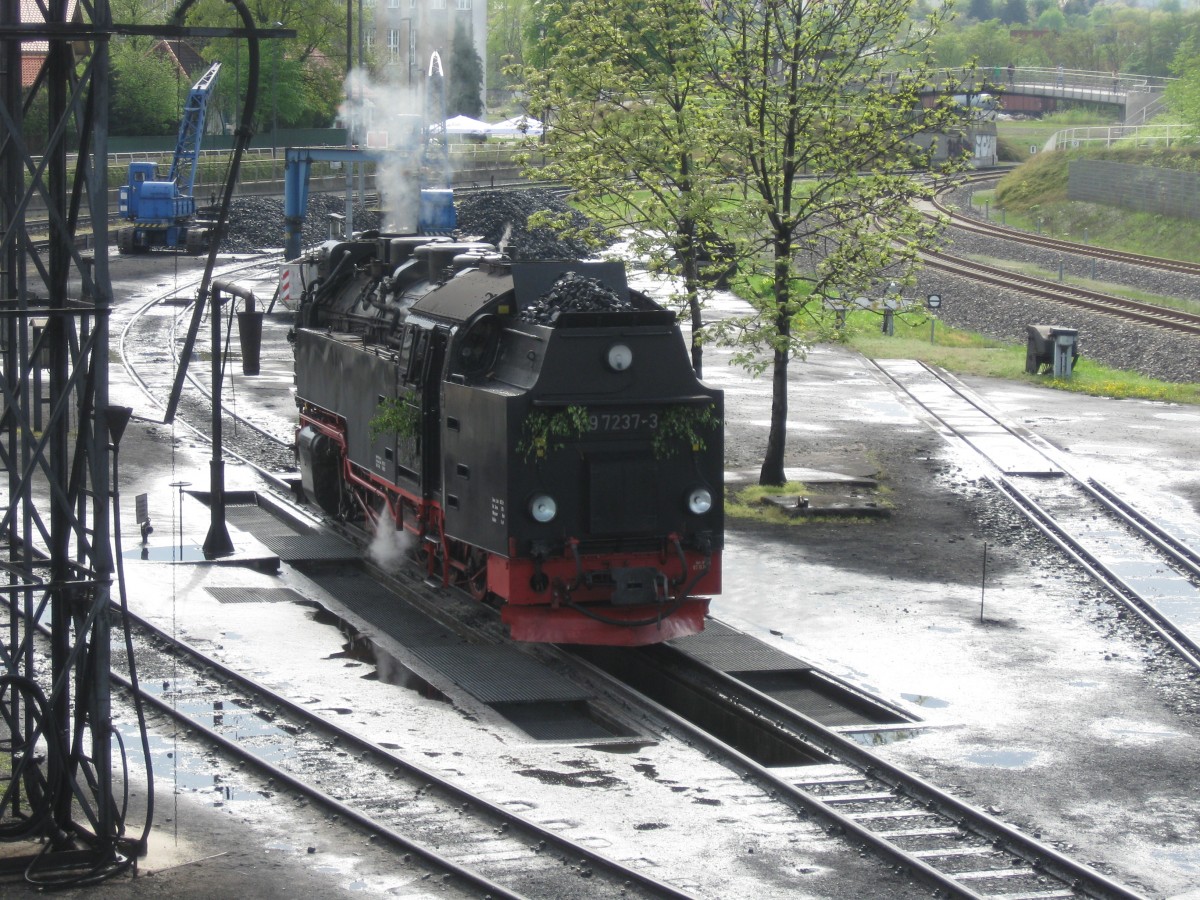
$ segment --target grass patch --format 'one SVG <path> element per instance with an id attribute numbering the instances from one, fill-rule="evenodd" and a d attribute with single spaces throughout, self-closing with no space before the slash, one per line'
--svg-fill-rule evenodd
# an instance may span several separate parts
<path id="1" fill-rule="evenodd" d="M 893 505 L 884 498 L 890 492 L 881 486 L 870 490 L 869 500 L 861 496 L 864 488 L 839 488 L 834 485 L 826 485 L 823 493 L 817 493 L 808 485 L 798 482 L 789 482 L 781 486 L 766 486 L 755 484 L 726 486 L 725 514 L 729 518 L 781 525 L 796 525 L 806 523 L 860 525 L 880 521 L 880 516 L 807 513 L 803 515 L 790 515 L 782 506 L 764 501 L 772 497 L 808 497 L 817 509 L 830 504 L 844 503 L 871 504 L 889 512 Z"/>
<path id="2" fill-rule="evenodd" d="M 1113 121 L 1086 109 L 1070 109 L 1037 118 L 1011 119 L 1002 119 L 996 122 L 998 137 L 1007 150 L 1005 157 L 1021 161 L 1031 158 L 1029 148 L 1034 145 L 1039 151 L 1054 133 L 1068 128 L 1111 125 Z"/>
<path id="3" fill-rule="evenodd" d="M 1040 154 L 1006 175 L 997 185 L 995 192 L 978 191 L 974 198 L 976 206 L 987 200 L 993 219 L 1010 226 L 1069 240 L 1154 256 L 1200 262 L 1200 222 L 1067 200 L 1067 173 L 1071 160 L 1101 159 L 1128 164 L 1193 172 L 1200 170 L 1200 147 L 1140 148 L 1117 145 L 1109 148 L 1085 148 Z"/>
<path id="4" fill-rule="evenodd" d="M 1025 372 L 1026 345 L 997 341 L 972 333 L 950 328 L 939 321 L 935 327 L 935 342 L 930 344 L 930 319 L 917 314 L 896 317 L 895 335 L 890 337 L 878 332 L 878 316 L 853 312 L 848 320 L 847 344 L 872 359 L 898 358 L 917 359 L 957 374 L 1001 378 L 1054 389 L 1116 399 L 1137 399 L 1195 405 L 1200 405 L 1200 383 L 1170 383 L 1160 381 L 1132 372 L 1109 368 L 1083 356 L 1078 360 L 1070 380 L 1058 380 L 1049 375 L 1030 375 Z"/>
<path id="5" fill-rule="evenodd" d="M 809 493 L 808 486 L 798 482 L 789 482 L 781 486 L 766 486 L 753 484 L 737 487 L 727 486 L 727 493 L 725 505 L 725 516 L 737 519 L 780 525 L 794 525 L 805 524 L 816 520 L 809 518 L 787 516 L 784 511 L 772 504 L 762 502 L 767 496 L 804 495 Z"/>

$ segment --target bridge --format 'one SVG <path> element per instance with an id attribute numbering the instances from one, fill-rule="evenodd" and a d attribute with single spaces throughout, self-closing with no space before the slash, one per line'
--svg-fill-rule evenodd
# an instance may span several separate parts
<path id="1" fill-rule="evenodd" d="M 1043 112 L 1053 110 L 1061 100 L 1109 104 L 1121 108 L 1123 125 L 1140 125 L 1161 109 L 1164 89 L 1170 79 L 1122 73 L 1038 67 L 981 66 L 975 70 L 974 75 L 954 69 L 945 70 L 941 79 L 930 86 L 928 93 L 944 93 L 957 83 L 954 94 L 976 95 L 985 93 L 997 98 L 1008 112 Z"/>

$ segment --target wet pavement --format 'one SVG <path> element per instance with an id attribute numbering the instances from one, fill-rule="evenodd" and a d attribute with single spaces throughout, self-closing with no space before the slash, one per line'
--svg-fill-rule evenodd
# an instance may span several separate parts
<path id="1" fill-rule="evenodd" d="M 1200 897 L 1200 680 L 1161 649 L 991 493 L 976 462 L 943 442 L 866 361 L 843 349 L 820 347 L 792 369 L 788 464 L 798 469 L 877 479 L 894 514 L 880 522 L 807 522 L 788 527 L 728 522 L 724 594 L 712 603 L 715 616 L 917 714 L 934 727 L 878 747 L 878 752 L 1154 897 Z M 126 574 L 132 608 L 165 628 L 385 746 L 394 746 L 499 803 L 618 858 L 643 861 L 656 874 L 704 897 L 915 897 L 929 894 L 771 802 L 739 776 L 652 730 L 653 743 L 595 744 L 537 742 L 450 685 L 437 685 L 447 700 L 395 685 L 345 653 L 346 635 L 316 611 L 319 605 L 370 634 L 373 628 L 312 579 L 285 565 L 277 576 L 248 568 L 177 565 L 130 559 Z M 106 883 L 108 895 L 153 890 L 168 896 L 454 896 L 453 889 L 397 868 L 394 859 L 320 814 L 279 795 L 169 734 L 159 736 L 158 816 L 140 878 Z M 982 379 L 966 384 L 1012 420 L 1032 429 L 1119 492 L 1190 527 L 1199 527 L 1200 479 L 1194 469 L 1200 414 L 1189 407 L 1090 398 Z M 172 485 L 208 483 L 208 449 L 179 428 L 134 420 L 121 448 L 122 498 L 147 492 L 155 520 L 154 549 L 203 543 L 208 510 Z M 726 391 L 729 467 L 754 472 L 767 438 L 770 382 L 750 379 L 711 348 L 706 354 L 706 380 Z M 305 603 L 222 603 L 214 587 L 291 588 Z M 286 378 L 238 384 L 239 403 L 285 411 Z M 113 402 L 147 406 L 114 372 Z M 250 473 L 229 465 L 230 488 L 262 489 Z M 125 550 L 137 549 L 139 537 L 130 513 L 123 515 Z M 249 556 L 266 551 L 237 530 L 234 543 Z"/>

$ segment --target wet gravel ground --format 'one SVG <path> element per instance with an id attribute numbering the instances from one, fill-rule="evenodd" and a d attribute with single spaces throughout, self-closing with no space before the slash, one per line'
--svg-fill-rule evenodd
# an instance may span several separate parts
<path id="1" fill-rule="evenodd" d="M 1200 807 L 1193 784 L 1200 761 L 1200 682 L 999 499 L 977 466 L 948 452 L 941 439 L 895 400 L 861 360 L 839 349 L 822 348 L 794 367 L 787 464 L 881 478 L 896 512 L 876 524 L 822 522 L 789 529 L 731 521 L 726 544 L 726 589 L 714 609 L 730 622 L 884 696 L 915 704 L 935 727 L 920 738 L 879 748 L 945 787 L 1157 897 L 1184 897 L 1200 885 Z M 407 694 L 397 717 L 387 685 L 366 681 L 322 644 L 279 646 L 275 657 L 255 656 L 247 638 L 260 633 L 291 639 L 304 627 L 296 609 L 220 611 L 225 625 L 195 625 L 231 655 L 249 654 L 251 668 L 271 670 L 318 706 L 354 707 L 364 729 L 416 750 L 502 802 L 537 803 L 540 812 L 645 857 L 709 849 L 695 867 L 722 872 L 736 858 L 741 895 L 796 897 L 927 896 L 929 892 L 886 874 L 870 888 L 878 864 L 841 843 L 764 812 L 762 798 L 740 787 L 735 774 L 712 779 L 666 743 L 625 756 L 578 745 L 536 749 L 460 707 L 449 709 Z M 203 897 L 227 887 L 247 896 L 364 896 L 392 880 L 385 860 L 376 861 L 382 880 L 345 875 L 365 863 L 330 862 L 325 848 L 356 856 L 363 849 L 339 836 L 334 823 L 289 821 L 289 803 L 253 806 L 188 794 L 162 827 L 186 835 L 182 869 L 154 861 L 172 896 Z M 1197 419 L 1170 405 L 1061 396 L 1041 389 L 974 380 L 990 401 L 1076 454 L 1100 453 L 1139 490 L 1162 489 L 1163 504 L 1200 509 L 1200 488 L 1190 470 Z M 706 356 L 706 379 L 726 390 L 729 468 L 755 467 L 762 454 L 770 385 L 748 380 L 715 351 Z M 184 474 L 201 483 L 206 450 L 174 439 L 159 428 L 141 446 L 126 438 L 122 456 L 128 494 L 147 487 L 161 511 L 166 483 Z M 966 286 L 943 288 L 945 320 L 956 305 L 1001 336 L 1023 341 L 1026 323 L 1074 324 L 1055 303 L 1026 307 L 1016 295 L 973 296 Z M 198 568 L 171 575 L 191 597 L 178 612 L 196 613 L 203 576 Z M 142 602 L 163 602 L 177 585 L 142 575 Z M 663 801 L 678 790 L 694 804 L 687 822 L 674 818 Z M 980 621 L 981 561 L 987 557 L 987 616 Z M 154 877 L 104 889 L 145 893 Z M 1147 342 L 1147 359 L 1158 365 L 1167 351 Z M 166 471 L 164 442 L 179 448 Z M 1110 435 L 1124 439 L 1120 450 L 1107 446 Z"/>
<path id="2" fill-rule="evenodd" d="M 1174 333 L 1159 328 L 1116 321 L 1109 316 L 1034 298 L 1020 292 L 979 285 L 956 276 L 925 270 L 912 294 L 919 297 L 938 292 L 944 300 L 937 316 L 951 326 L 983 334 L 994 339 L 1025 344 L 1028 324 L 1053 325 L 1078 329 L 1080 355 L 1114 368 L 1127 369 L 1167 382 L 1193 382 L 1200 379 L 1200 338 Z M 1040 249 L 1027 244 L 985 237 L 950 228 L 948 252 L 962 256 L 984 256 L 1033 265 L 1055 274 L 1062 263 L 1067 278 L 1091 278 L 1092 261 L 1085 256 Z M 1139 266 L 1097 261 L 1095 278 L 1149 293 L 1200 301 L 1200 278 L 1161 272 Z M 962 211 L 969 210 L 968 189 L 961 189 L 950 200 Z M 1120 288 L 1108 288 L 1109 293 L 1121 293 Z"/>

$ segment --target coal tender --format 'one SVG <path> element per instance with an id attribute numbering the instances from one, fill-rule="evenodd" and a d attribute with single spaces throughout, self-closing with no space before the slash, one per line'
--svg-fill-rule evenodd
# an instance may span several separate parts
<path id="1" fill-rule="evenodd" d="M 622 264 L 590 261 L 512 261 L 490 246 L 408 236 L 326 243 L 312 258 L 294 332 L 301 474 L 305 495 L 329 514 L 388 535 L 392 530 L 426 575 L 497 606 L 514 639 L 587 644 L 644 645 L 701 631 L 710 596 L 720 591 L 723 532 L 723 396 L 696 379 L 675 314 L 628 287 Z"/>

